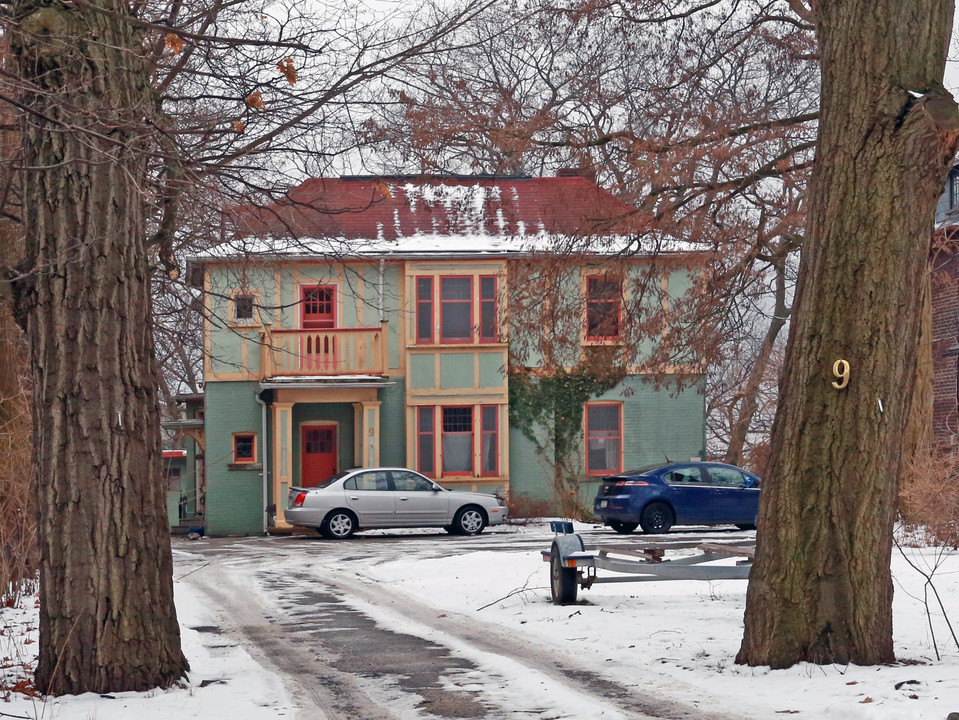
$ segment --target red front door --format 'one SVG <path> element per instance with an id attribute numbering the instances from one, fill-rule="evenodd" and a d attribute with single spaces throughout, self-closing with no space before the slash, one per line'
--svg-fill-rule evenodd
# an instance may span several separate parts
<path id="1" fill-rule="evenodd" d="M 302 427 L 302 439 L 301 486 L 306 487 L 313 487 L 335 474 L 337 460 L 336 425 L 310 425 Z"/>

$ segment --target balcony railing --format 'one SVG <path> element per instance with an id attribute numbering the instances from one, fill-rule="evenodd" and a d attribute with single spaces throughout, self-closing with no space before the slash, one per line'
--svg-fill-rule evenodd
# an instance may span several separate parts
<path id="1" fill-rule="evenodd" d="M 353 328 L 298 330 L 280 330 L 265 328 L 261 333 L 261 367 L 262 377 L 306 375 L 381 375 L 387 372 L 387 322 L 376 328 Z"/>

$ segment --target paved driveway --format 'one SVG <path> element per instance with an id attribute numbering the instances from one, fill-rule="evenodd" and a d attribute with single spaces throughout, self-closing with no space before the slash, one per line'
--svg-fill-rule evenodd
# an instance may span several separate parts
<path id="1" fill-rule="evenodd" d="M 260 662 L 282 676 L 297 705 L 295 716 L 312 720 L 377 720 L 381 718 L 585 718 L 664 718 L 714 720 L 726 717 L 656 698 L 639 682 L 626 685 L 609 680 L 596 669 L 576 660 L 575 647 L 545 647 L 487 622 L 471 607 L 458 614 L 442 613 L 411 595 L 395 592 L 372 580 L 366 571 L 376 563 L 482 552 L 530 552 L 548 548 L 551 535 L 541 527 L 515 531 L 507 526 L 470 539 L 433 533 L 375 531 L 344 541 L 329 541 L 312 536 L 174 541 L 177 579 L 218 609 L 220 625 L 200 630 L 226 635 L 243 644 Z M 654 539 L 644 535 L 618 536 L 607 529 L 595 528 L 583 532 L 586 542 L 621 545 L 687 543 L 703 540 L 700 532 L 676 532 Z M 402 627 L 377 621 L 386 612 L 403 618 Z M 744 537 L 742 532 L 709 532 L 707 539 Z M 541 582 L 548 585 L 547 566 L 543 563 Z M 536 698 L 551 697 L 549 706 Z"/>

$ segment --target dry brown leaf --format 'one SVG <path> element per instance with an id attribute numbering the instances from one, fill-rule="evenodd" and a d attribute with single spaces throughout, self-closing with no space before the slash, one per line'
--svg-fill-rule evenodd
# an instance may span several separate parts
<path id="1" fill-rule="evenodd" d="M 286 78 L 291 86 L 295 84 L 297 80 L 297 72 L 294 66 L 291 58 L 287 58 L 280 62 L 277 67 Z"/>
<path id="2" fill-rule="evenodd" d="M 164 45 L 175 54 L 179 54 L 182 50 L 184 46 L 184 40 L 174 33 L 169 33 L 165 36 Z"/>

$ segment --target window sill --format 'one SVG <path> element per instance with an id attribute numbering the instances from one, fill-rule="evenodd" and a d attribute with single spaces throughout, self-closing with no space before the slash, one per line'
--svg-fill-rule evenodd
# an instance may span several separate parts
<path id="1" fill-rule="evenodd" d="M 624 345 L 623 337 L 613 337 L 609 338 L 585 338 L 580 341 L 583 346 L 619 346 Z"/>
<path id="2" fill-rule="evenodd" d="M 456 350 L 465 351 L 477 348 L 482 348 L 486 349 L 493 348 L 507 348 L 509 343 L 496 341 L 498 342 L 474 342 L 452 343 L 416 343 L 408 345 L 407 349 L 411 351 L 421 350 L 426 351 L 445 350 Z"/>
<path id="3" fill-rule="evenodd" d="M 255 470 L 262 471 L 262 463 L 254 462 L 234 462 L 229 464 L 228 462 L 227 469 L 231 471 L 240 470 Z"/>

